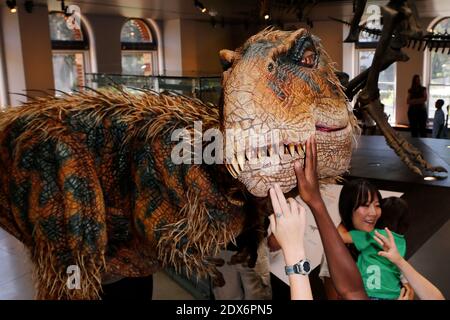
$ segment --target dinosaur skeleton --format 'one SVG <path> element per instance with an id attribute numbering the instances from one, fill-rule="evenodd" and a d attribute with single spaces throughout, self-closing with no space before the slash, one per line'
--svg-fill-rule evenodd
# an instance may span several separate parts
<path id="1" fill-rule="evenodd" d="M 439 48 L 441 44 L 447 45 L 449 40 L 448 35 L 425 34 L 419 26 L 417 11 L 414 0 L 392 0 L 386 5 L 381 8 L 384 23 L 371 67 L 351 81 L 345 89 L 349 99 L 353 99 L 357 91 L 362 88 L 358 96 L 358 104 L 362 112 L 369 115 L 376 121 L 388 144 L 408 167 L 412 171 L 420 175 L 434 176 L 438 178 L 447 177 L 445 168 L 432 166 L 425 160 L 421 152 L 402 137 L 390 126 L 383 114 L 381 106 L 378 84 L 379 74 L 393 63 L 399 61 L 409 61 L 408 56 L 400 49 L 410 46 L 414 47 L 418 42 L 425 43 L 424 48 Z M 356 2 L 355 14 L 347 41 L 355 42 L 358 38 L 360 22 L 367 0 L 360 0 Z M 423 46 L 419 44 L 419 49 Z"/>
<path id="2" fill-rule="evenodd" d="M 412 171 L 423 176 L 433 176 L 437 178 L 445 178 L 447 170 L 441 167 L 434 167 L 424 160 L 422 153 L 394 130 L 389 124 L 382 111 L 378 85 L 379 74 L 393 63 L 401 61 L 405 62 L 410 59 L 401 49 L 406 47 L 419 50 L 432 50 L 450 53 L 450 35 L 446 33 L 423 32 L 418 21 L 418 11 L 414 0 L 390 0 L 386 5 L 381 7 L 384 27 L 380 29 L 372 29 L 361 25 L 361 20 L 365 11 L 367 0 L 353 0 L 353 6 L 354 16 L 351 23 L 336 18 L 332 19 L 351 26 L 346 42 L 354 43 L 358 41 L 360 32 L 367 32 L 379 40 L 371 67 L 357 76 L 346 86 L 345 91 L 347 98 L 351 101 L 357 96 L 356 108 L 360 109 L 365 115 L 369 115 L 376 121 L 388 144 L 408 167 Z M 267 9 L 283 11 L 289 13 L 295 12 L 300 21 L 305 17 L 305 13 L 309 13 L 318 3 L 326 1 L 312 0 L 287 0 L 275 1 L 265 0 L 261 2 L 261 6 Z"/>

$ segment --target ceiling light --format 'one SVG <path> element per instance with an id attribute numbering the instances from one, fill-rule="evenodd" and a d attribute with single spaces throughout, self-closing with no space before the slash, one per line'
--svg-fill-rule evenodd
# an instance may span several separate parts
<path id="1" fill-rule="evenodd" d="M 6 3 L 7 7 L 9 8 L 11 13 L 16 13 L 17 11 L 17 7 L 16 0 L 7 0 Z"/>
<path id="2" fill-rule="evenodd" d="M 425 179 L 423 180 L 428 181 L 434 181 L 438 179 L 436 177 L 428 176 L 423 178 Z"/>
<path id="3" fill-rule="evenodd" d="M 194 0 L 194 6 L 199 9 L 202 13 L 205 13 L 207 10 L 205 6 L 204 7 L 203 3 L 198 0 Z"/>
<path id="4" fill-rule="evenodd" d="M 270 15 L 269 14 L 265 14 L 264 17 L 265 20 L 269 20 L 270 19 Z"/>

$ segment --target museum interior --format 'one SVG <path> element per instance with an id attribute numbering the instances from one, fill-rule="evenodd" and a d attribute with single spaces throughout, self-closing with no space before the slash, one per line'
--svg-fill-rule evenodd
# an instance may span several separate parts
<path id="1" fill-rule="evenodd" d="M 450 1 L 446 0 L 131 0 L 1 0 L 0 5 L 0 300 L 72 299 L 235 300 L 348 299 L 341 271 L 344 259 L 333 254 L 345 247 L 362 299 L 450 299 L 450 177 L 450 131 L 448 121 L 450 106 Z M 197 159 L 196 122 L 203 121 L 203 129 L 244 129 L 244 141 L 251 141 L 252 130 L 281 130 L 281 149 L 276 164 L 271 149 L 238 149 L 221 163 L 207 161 L 206 150 Z M 305 172 L 315 163 L 321 187 L 316 191 L 336 230 L 320 223 L 320 211 L 305 198 L 305 182 L 294 167 L 294 161 L 303 163 Z M 194 136 L 194 162 L 174 161 L 175 128 Z M 344 218 L 342 204 L 345 190 L 354 196 L 349 219 Z M 288 246 L 302 238 L 301 243 L 292 263 L 288 262 Z M 391 243 L 390 232 L 381 239 L 372 233 L 387 226 L 395 233 Z M 389 206 L 391 198 L 401 199 L 408 213 Z M 402 262 L 376 254 L 393 249 Z M 302 292 L 292 292 L 292 282 L 306 278 L 310 280 L 296 285 Z M 284 195 L 306 211 L 287 206 Z M 292 219 L 295 214 L 305 219 L 283 224 L 282 219 Z M 292 264 L 296 274 L 288 276 L 287 265 Z M 228 131 L 220 146 L 228 148 Z M 356 189 L 345 189 L 352 182 Z M 253 151 L 257 161 L 252 165 Z"/>

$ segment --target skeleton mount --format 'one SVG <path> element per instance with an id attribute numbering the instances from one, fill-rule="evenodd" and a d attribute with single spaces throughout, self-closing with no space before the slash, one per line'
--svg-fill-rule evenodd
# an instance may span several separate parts
<path id="1" fill-rule="evenodd" d="M 335 19 L 351 26 L 346 42 L 357 42 L 361 31 L 371 34 L 379 39 L 371 67 L 366 70 L 352 80 L 346 87 L 346 94 L 350 101 L 357 95 L 356 108 L 374 119 L 385 137 L 388 144 L 396 153 L 409 169 L 422 176 L 430 176 L 440 179 L 447 178 L 447 171 L 444 167 L 433 166 L 426 161 L 421 152 L 393 129 L 387 121 L 383 113 L 379 92 L 378 81 L 380 73 L 394 63 L 401 61 L 408 61 L 409 57 L 401 49 L 407 47 L 419 50 L 427 49 L 436 51 L 440 49 L 444 52 L 450 53 L 450 36 L 446 34 L 424 33 L 418 23 L 418 15 L 414 0 L 392 0 L 385 6 L 381 8 L 383 20 L 383 28 L 379 30 L 364 27 L 360 27 L 361 18 L 365 8 L 367 0 L 355 0 L 355 14 L 351 23 Z"/>

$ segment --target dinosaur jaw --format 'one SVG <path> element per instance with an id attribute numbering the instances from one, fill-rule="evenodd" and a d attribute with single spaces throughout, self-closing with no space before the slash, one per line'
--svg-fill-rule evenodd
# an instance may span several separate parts
<path id="1" fill-rule="evenodd" d="M 226 164 L 228 170 L 231 174 L 245 185 L 248 191 L 257 197 L 266 197 L 270 188 L 276 183 L 280 185 L 283 192 L 287 193 L 297 186 L 297 181 L 293 167 L 295 161 L 300 161 L 301 165 L 304 166 L 306 139 L 313 133 L 315 133 L 318 146 L 318 170 L 320 178 L 331 177 L 337 177 L 347 170 L 351 158 L 352 140 L 353 133 L 351 124 L 349 123 L 344 127 L 328 127 L 321 125 L 317 125 L 315 131 L 313 130 L 306 132 L 296 133 L 302 138 L 296 139 L 284 139 L 276 145 L 265 145 L 256 149 L 248 148 L 244 148 L 245 152 L 236 153 L 231 161 Z M 291 133 L 282 136 L 295 136 L 295 134 Z"/>

